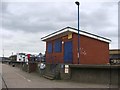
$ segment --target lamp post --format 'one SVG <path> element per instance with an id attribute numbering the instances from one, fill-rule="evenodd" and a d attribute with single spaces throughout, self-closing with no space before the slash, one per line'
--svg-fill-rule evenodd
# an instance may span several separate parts
<path id="1" fill-rule="evenodd" d="M 3 54 L 2 61 L 4 61 L 4 47 L 3 50 Z"/>
<path id="2" fill-rule="evenodd" d="M 80 64 L 80 39 L 79 26 L 79 7 L 80 3 L 77 1 L 75 3 L 78 7 L 78 64 Z"/>

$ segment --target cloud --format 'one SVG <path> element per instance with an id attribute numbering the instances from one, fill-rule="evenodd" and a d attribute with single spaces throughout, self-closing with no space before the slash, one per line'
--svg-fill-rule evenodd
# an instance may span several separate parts
<path id="1" fill-rule="evenodd" d="M 3 18 L 3 28 L 9 29 L 12 30 L 22 30 L 29 33 L 30 32 L 39 32 L 45 30 L 43 31 L 52 30 L 50 31 L 58 29 L 56 28 L 62 28 L 58 26 L 60 25 L 64 26 L 68 26 L 68 25 L 76 27 L 77 25 L 77 14 L 75 9 L 74 10 L 72 5 L 70 9 L 69 7 L 71 3 L 67 3 L 57 6 L 56 3 L 14 3 L 9 5 L 9 8 L 11 8 L 9 12 L 11 14 L 7 15 L 4 15 Z M 109 12 L 108 14 L 109 7 L 105 8 L 103 7 L 105 3 L 99 7 L 97 5 L 96 10 L 94 10 L 89 13 L 87 13 L 88 9 L 81 12 L 80 13 L 80 21 L 81 27 L 87 27 L 88 29 L 92 28 L 97 29 L 105 28 L 114 24 L 108 20 L 110 19 L 108 16 Z M 94 3 L 90 5 L 89 6 L 89 7 L 93 5 L 94 5 Z M 12 8 L 16 7 L 15 10 Z M 21 12 L 16 12 L 19 11 Z M 109 6 L 109 4 L 107 5 Z M 73 7 L 75 8 L 77 7 Z M 22 7 L 19 7 L 20 6 Z M 54 12 L 55 11 L 57 12 Z"/>
<path id="2" fill-rule="evenodd" d="M 36 2 L 32 1 L 34 2 L 3 2 L 1 7 L 0 8 L 2 10 L 2 14 L 0 18 L 0 21 L 2 21 L 2 27 L 1 25 L 2 30 L 2 34 L 4 38 L 4 44 L 3 49 L 4 47 L 6 51 L 6 55 L 12 54 L 11 53 L 11 51 L 16 52 L 31 52 L 29 53 L 35 52 L 33 53 L 45 52 L 45 43 L 40 40 L 40 38 L 48 34 L 65 27 L 69 26 L 77 28 L 77 7 L 74 3 L 74 1 L 72 2 L 66 1 L 68 2 L 56 2 L 58 1 L 50 2 Z M 102 36 L 110 38 L 112 41 L 110 48 L 117 48 L 118 39 L 118 35 L 117 14 L 117 3 L 115 2 L 90 2 L 86 2 L 82 1 L 80 7 L 80 28 L 85 31 L 86 31 Z"/>
<path id="3" fill-rule="evenodd" d="M 0 5 L 0 12 L 4 13 L 7 12 L 7 6 L 8 6 L 7 2 L 1 2 Z"/>
<path id="4" fill-rule="evenodd" d="M 2 27 L 6 29 L 9 29 L 9 30 L 21 30 L 26 32 L 38 32 L 42 30 L 46 30 L 47 29 L 48 30 L 48 28 L 47 27 L 49 27 L 50 30 L 55 28 L 53 27 L 54 25 L 52 24 L 52 21 L 49 21 L 48 19 L 45 19 L 45 17 L 43 17 L 44 15 L 41 16 L 41 13 L 38 13 L 38 10 L 36 11 L 35 3 L 34 5 L 30 3 L 29 5 L 28 3 L 14 3 L 14 4 L 11 4 L 8 6 L 9 7 L 8 9 L 9 9 L 7 13 L 9 13 L 9 14 L 3 13 L 3 17 L 2 17 Z M 18 8 L 15 8 L 15 9 L 18 9 L 17 11 L 13 9 L 14 7 L 18 7 Z M 23 10 L 25 8 L 26 5 L 26 10 L 25 11 Z M 36 9 L 42 9 L 40 7 Z M 32 8 L 34 8 L 35 11 L 34 12 Z M 21 6 L 21 8 L 19 8 L 18 6 Z M 22 12 L 22 13 L 17 12 L 19 11 Z M 48 17 L 48 18 L 51 18 L 51 17 Z M 31 11 L 29 10 L 32 9 Z M 31 11 L 33 11 L 32 13 Z M 35 11 L 37 12 L 35 13 Z M 18 15 L 17 13 L 19 13 Z M 44 13 L 45 14 L 46 12 Z M 4 5 L 4 4 L 3 4 Z M 39 4 L 40 5 L 40 4 Z M 22 10 L 22 11 L 21 10 Z"/>
<path id="5" fill-rule="evenodd" d="M 7 13 L 10 13 L 8 14 L 4 13 L 2 19 L 2 24 L 3 28 L 16 31 L 17 30 L 21 30 L 29 33 L 30 32 L 38 32 L 50 30 L 55 30 L 62 27 L 61 25 L 68 26 L 66 25 L 71 25 L 75 23 L 76 25 L 76 16 L 75 12 L 77 11 L 73 10 L 75 9 L 69 8 L 68 7 L 70 3 L 67 4 L 67 3 L 59 5 L 55 3 L 47 2 L 49 3 L 45 3 L 41 2 L 43 3 L 13 3 L 9 3 L 7 7 Z M 63 9 L 64 8 L 66 9 Z M 18 12 L 19 11 L 21 12 Z"/>
<path id="6" fill-rule="evenodd" d="M 8 39 L 6 38 L 3 39 L 4 47 L 3 47 L 5 51 L 8 51 L 9 49 L 9 52 L 13 52 L 16 53 L 21 52 L 36 53 L 42 52 L 43 54 L 45 52 L 45 48 L 44 50 L 45 46 L 44 43 L 43 43 L 40 38 L 42 35 L 41 33 L 31 34 L 33 33 L 28 33 L 24 34 L 26 33 L 20 31 L 14 32 L 9 32 L 8 30 L 8 33 L 12 33 L 13 34 L 11 38 Z M 42 43 L 42 46 L 41 44 Z"/>
<path id="7" fill-rule="evenodd" d="M 110 2 L 104 2 L 103 4 L 103 2 L 99 4 L 97 3 L 98 4 L 96 8 L 93 10 L 92 11 L 90 6 L 90 10 L 92 12 L 84 12 L 87 10 L 82 10 L 80 15 L 81 19 L 80 22 L 81 22 L 80 24 L 82 29 L 84 29 L 86 31 L 96 34 L 101 36 L 106 37 L 112 40 L 112 43 L 111 44 L 115 42 L 114 38 L 116 38 L 117 41 L 118 39 L 118 26 L 117 22 L 118 18 L 117 18 L 118 16 L 117 7 L 118 9 L 117 4 L 118 3 L 112 2 L 114 3 Z M 93 5 L 90 5 L 92 6 L 96 3 L 93 3 Z M 115 49 L 115 45 L 113 45 L 114 47 Z M 88 9 L 89 7 L 89 6 L 87 7 Z M 116 44 L 118 44 L 117 42 Z"/>

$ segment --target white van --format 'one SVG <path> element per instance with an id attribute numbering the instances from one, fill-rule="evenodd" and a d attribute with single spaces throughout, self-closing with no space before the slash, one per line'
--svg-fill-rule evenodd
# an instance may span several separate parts
<path id="1" fill-rule="evenodd" d="M 17 62 L 27 62 L 28 60 L 27 55 L 24 53 L 17 53 Z"/>

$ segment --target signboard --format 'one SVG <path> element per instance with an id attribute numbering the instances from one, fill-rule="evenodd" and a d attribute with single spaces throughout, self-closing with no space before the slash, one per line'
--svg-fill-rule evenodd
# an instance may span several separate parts
<path id="1" fill-rule="evenodd" d="M 65 65 L 65 68 L 69 68 L 69 65 Z"/>
<path id="2" fill-rule="evenodd" d="M 69 33 L 68 35 L 68 39 L 71 39 L 72 37 L 72 33 Z"/>
<path id="3" fill-rule="evenodd" d="M 65 73 L 69 73 L 69 69 L 67 68 L 65 68 Z"/>
<path id="4" fill-rule="evenodd" d="M 65 65 L 65 73 L 69 73 L 69 65 Z"/>

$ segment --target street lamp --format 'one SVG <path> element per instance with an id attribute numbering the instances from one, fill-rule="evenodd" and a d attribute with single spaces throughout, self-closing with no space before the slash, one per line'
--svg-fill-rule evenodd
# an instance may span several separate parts
<path id="1" fill-rule="evenodd" d="M 80 62 L 80 39 L 79 26 L 79 6 L 80 4 L 77 0 L 75 3 L 78 7 L 78 65 Z"/>

